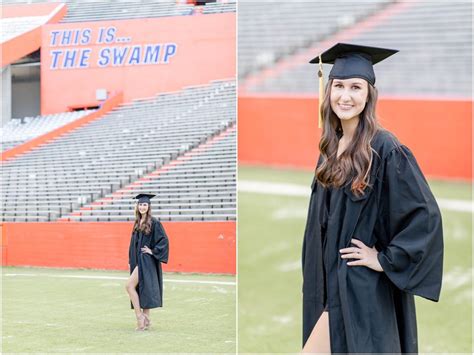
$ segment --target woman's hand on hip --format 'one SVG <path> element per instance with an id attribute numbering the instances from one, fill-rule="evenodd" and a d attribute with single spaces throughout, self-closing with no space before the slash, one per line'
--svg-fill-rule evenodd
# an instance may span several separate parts
<path id="1" fill-rule="evenodd" d="M 146 245 L 142 248 L 141 249 L 142 253 L 146 253 L 152 255 L 152 253 L 151 249 L 147 246 Z"/>
<path id="2" fill-rule="evenodd" d="M 347 265 L 352 266 L 365 266 L 369 268 L 379 272 L 384 272 L 377 258 L 378 252 L 375 247 L 375 246 L 371 248 L 365 245 L 362 241 L 355 239 L 351 239 L 351 243 L 356 245 L 358 247 L 351 247 L 340 249 L 341 258 L 346 259 L 358 259 L 358 260 L 347 262 Z"/>

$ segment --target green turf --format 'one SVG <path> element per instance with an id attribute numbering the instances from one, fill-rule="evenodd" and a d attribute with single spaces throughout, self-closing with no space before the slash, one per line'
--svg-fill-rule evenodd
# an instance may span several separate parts
<path id="1" fill-rule="evenodd" d="M 239 204 L 238 242 L 239 302 L 238 314 L 239 318 L 239 352 L 298 352 L 301 347 L 301 289 L 302 285 L 301 262 L 301 248 L 309 197 L 297 197 L 279 196 L 239 192 L 238 198 Z M 437 303 L 416 297 L 419 340 L 419 352 L 471 352 L 472 332 L 472 280 L 471 245 L 472 217 L 471 213 L 442 210 L 443 218 L 445 253 L 443 286 L 440 301 Z M 311 172 L 307 172 L 259 168 L 239 167 L 239 180 L 284 182 L 310 186 Z M 429 182 L 437 198 L 469 199 L 471 191 L 470 184 L 438 182 Z"/>
<path id="2" fill-rule="evenodd" d="M 135 331 L 136 320 L 124 287 L 126 280 L 104 279 L 56 278 L 51 275 L 81 276 L 86 275 L 128 277 L 128 272 L 88 270 L 72 270 L 37 268 L 23 268 L 3 267 L 3 340 L 2 353 L 15 352 L 74 353 L 191 352 L 204 352 L 235 353 L 236 344 L 235 329 L 236 320 L 235 293 L 236 285 L 185 283 L 167 282 L 166 280 L 188 280 L 223 281 L 235 283 L 235 277 L 228 276 L 165 274 L 164 307 L 151 310 L 152 328 L 144 332 Z M 6 276 L 15 273 L 34 274 L 34 276 Z"/>
<path id="3" fill-rule="evenodd" d="M 307 186 L 311 185 L 314 172 L 305 170 L 289 170 L 273 168 L 239 166 L 239 179 L 246 180 L 261 181 L 281 183 L 289 183 Z M 455 182 L 435 180 L 429 180 L 429 184 L 434 194 L 439 198 L 444 198 L 466 200 L 472 199 L 472 189 L 470 184 L 465 182 Z"/>

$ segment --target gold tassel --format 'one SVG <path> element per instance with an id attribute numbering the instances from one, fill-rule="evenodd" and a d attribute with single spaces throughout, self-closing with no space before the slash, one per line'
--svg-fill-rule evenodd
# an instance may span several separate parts
<path id="1" fill-rule="evenodd" d="M 323 118 L 322 105 L 324 98 L 324 84 L 322 60 L 321 55 L 319 57 L 319 69 L 318 73 L 319 79 L 319 114 L 318 127 L 321 128 L 323 127 Z"/>

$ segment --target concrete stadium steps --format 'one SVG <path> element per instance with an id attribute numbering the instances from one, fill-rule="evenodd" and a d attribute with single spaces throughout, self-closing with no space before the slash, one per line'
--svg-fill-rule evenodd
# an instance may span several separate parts
<path id="1" fill-rule="evenodd" d="M 46 115 L 41 115 L 33 117 L 15 118 L 12 119 L 3 126 L 0 130 L 2 138 L 2 151 L 8 150 L 16 146 L 24 143 L 34 138 L 54 130 L 78 119 L 95 111 L 96 110 L 83 110 L 81 111 L 68 112 Z"/>
<path id="2" fill-rule="evenodd" d="M 2 18 L 1 21 L 2 31 L 0 31 L 0 43 L 6 42 L 22 34 L 32 30 L 46 23 L 49 18 L 48 16 L 26 16 L 22 17 Z"/>
<path id="3" fill-rule="evenodd" d="M 186 4 L 178 4 L 173 0 L 148 1 L 136 0 L 97 0 L 84 2 L 83 0 L 55 0 L 56 3 L 65 3 L 67 7 L 67 14 L 59 23 L 67 23 L 124 19 L 143 18 L 149 18 L 173 16 L 192 15 L 194 11 L 194 6 Z M 43 0 L 3 0 L 2 5 L 41 3 L 46 2 Z"/>
<path id="4" fill-rule="evenodd" d="M 234 124 L 236 120 L 235 81 L 219 80 L 206 85 L 193 86 L 177 92 L 161 94 L 153 98 L 140 100 L 118 107 L 103 117 L 14 159 L 6 161 L 2 167 L 1 195 L 4 202 L 1 216 L 3 221 L 54 220 L 131 183 L 139 178 L 156 170 L 202 144 Z M 216 157 L 215 161 L 195 161 L 205 169 L 216 168 L 221 160 L 228 169 L 229 163 Z M 191 184 L 186 185 L 177 184 L 175 189 L 185 192 L 195 185 Z M 168 193 L 178 192 L 169 188 Z M 219 180 L 216 184 L 225 183 Z"/>
<path id="5" fill-rule="evenodd" d="M 330 2 L 313 1 L 289 1 L 261 0 L 257 1 L 245 0 L 239 2 L 238 15 L 238 44 L 239 78 L 243 78 L 249 75 L 272 65 L 280 59 L 292 54 L 301 49 L 309 46 L 344 28 L 352 25 L 361 19 L 377 11 L 393 1 L 389 0 L 357 1 L 336 0 Z"/>
<path id="6" fill-rule="evenodd" d="M 472 91 L 472 2 L 461 1 L 443 2 L 429 2 L 422 1 L 396 5 L 407 7 L 375 26 L 351 38 L 349 42 L 365 45 L 399 49 L 399 53 L 374 67 L 377 78 L 376 85 L 382 95 L 411 95 L 418 96 L 429 95 L 440 96 L 471 97 Z M 296 65 L 289 65 L 287 69 L 249 88 L 250 92 L 273 92 L 286 93 L 291 92 L 316 94 L 318 90 L 317 67 L 306 62 L 318 53 L 308 53 L 307 60 Z M 331 65 L 324 65 L 326 81 Z M 437 80 L 433 80 L 433 73 L 436 73 Z M 335 2 L 334 7 L 339 6 Z M 287 60 L 291 63 L 291 57 Z"/>
<path id="7" fill-rule="evenodd" d="M 203 5 L 202 13 L 205 14 L 221 13 L 228 12 L 235 12 L 237 11 L 236 6 L 237 8 L 237 0 L 230 0 L 226 2 L 221 2 L 207 3 L 204 7 Z"/>
<path id="8" fill-rule="evenodd" d="M 113 20 L 147 18 L 153 18 L 175 16 L 187 16 L 196 14 L 196 7 L 191 4 L 181 4 L 173 0 L 148 1 L 140 0 L 97 0 L 84 2 L 83 0 L 56 0 L 57 3 L 65 3 L 67 7 L 67 14 L 59 23 L 69 23 Z M 232 12 L 236 11 L 236 1 L 230 1 L 227 3 L 218 2 L 208 4 L 202 7 L 202 13 L 206 14 Z M 3 0 L 2 5 L 41 3 L 46 0 Z M 23 26 L 29 25 L 26 21 Z"/>
<path id="9" fill-rule="evenodd" d="M 179 157 L 175 160 L 130 184 L 63 217 L 59 221 L 133 221 L 135 203 L 134 196 L 139 193 L 154 193 L 158 195 L 152 200 L 152 213 L 161 220 L 186 221 L 211 221 L 236 220 L 236 127 L 234 125 Z"/>

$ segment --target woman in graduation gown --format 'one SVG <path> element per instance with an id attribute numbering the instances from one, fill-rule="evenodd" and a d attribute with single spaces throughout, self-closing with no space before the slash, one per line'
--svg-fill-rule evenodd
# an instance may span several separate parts
<path id="1" fill-rule="evenodd" d="M 302 254 L 303 278 L 303 352 L 362 353 L 418 353 L 418 347 L 414 294 L 438 302 L 440 296 L 443 262 L 443 239 L 441 215 L 434 197 L 421 170 L 409 148 L 399 142 L 397 138 L 378 124 L 375 115 L 377 95 L 373 65 L 398 51 L 346 44 L 338 44 L 310 62 L 333 64 L 326 90 L 320 82 L 320 122 L 323 129 L 320 144 L 320 155 L 313 181 Z M 322 64 L 319 75 L 322 81 Z"/>
<path id="2" fill-rule="evenodd" d="M 137 319 L 137 326 L 136 330 L 147 330 L 150 326 L 150 308 L 162 307 L 163 303 L 163 280 L 161 263 L 168 263 L 169 244 L 168 238 L 161 223 L 156 218 L 151 216 L 151 204 L 150 199 L 156 195 L 150 194 L 140 194 L 135 197 L 138 201 L 135 210 L 135 221 L 132 233 L 129 250 L 129 259 L 130 277 L 127 282 L 126 289 L 131 301 L 131 308 L 134 309 Z"/>

